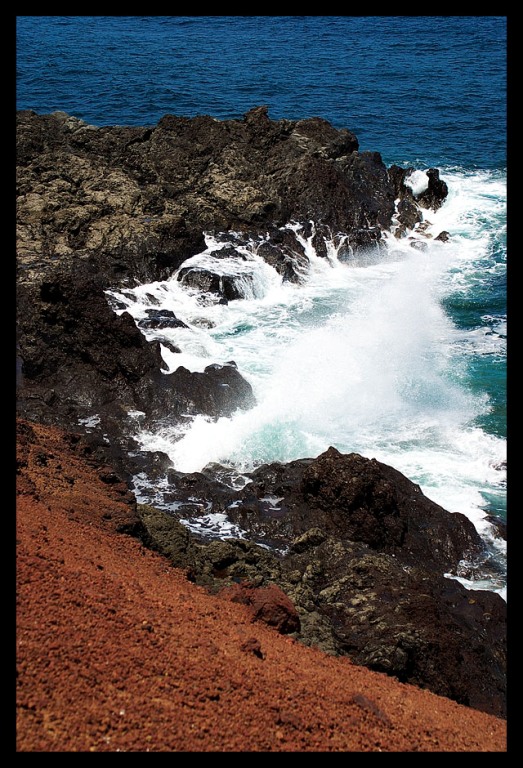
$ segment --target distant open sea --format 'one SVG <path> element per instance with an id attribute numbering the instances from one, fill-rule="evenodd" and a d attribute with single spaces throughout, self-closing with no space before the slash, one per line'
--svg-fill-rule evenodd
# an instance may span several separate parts
<path id="1" fill-rule="evenodd" d="M 175 281 L 139 287 L 122 298 L 136 320 L 143 316 L 153 295 L 190 326 L 190 333 L 171 332 L 181 354 L 163 353 L 169 365 L 201 370 L 211 362 L 234 361 L 253 387 L 258 405 L 253 411 L 211 423 L 199 417 L 187 428 L 140 435 L 145 449 L 166 451 L 181 471 L 195 471 L 214 460 L 247 471 L 267 461 L 284 461 L 317 455 L 331 445 L 391 464 L 421 486 L 425 494 L 449 510 L 468 514 L 490 545 L 500 565 L 500 578 L 491 586 L 505 595 L 506 546 L 493 534 L 488 515 L 506 520 L 506 346 L 507 18 L 495 16 L 17 16 L 17 108 L 46 113 L 61 110 L 95 125 L 154 126 L 165 113 L 188 117 L 207 114 L 219 119 L 240 119 L 251 108 L 265 103 L 272 119 L 320 117 L 357 134 L 361 150 L 380 151 L 385 163 L 424 170 L 437 167 L 450 192 L 442 209 L 425 214 L 435 235 L 445 228 L 452 238 L 420 253 L 391 238 L 387 257 L 376 263 L 349 266 L 332 259 L 318 259 L 308 246 L 312 270 L 304 286 L 286 285 L 261 263 L 255 291 L 228 305 L 203 307 Z M 136 492 L 161 504 L 160 489 L 141 489 L 137 480 Z M 206 251 L 194 258 L 211 261 L 214 241 L 208 238 Z"/>

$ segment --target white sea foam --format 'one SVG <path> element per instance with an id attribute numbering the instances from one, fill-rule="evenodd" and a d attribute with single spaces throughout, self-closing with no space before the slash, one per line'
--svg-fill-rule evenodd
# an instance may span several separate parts
<path id="1" fill-rule="evenodd" d="M 425 171 L 415 170 L 405 178 L 405 185 L 411 189 L 415 197 L 421 195 L 428 187 L 429 179 Z"/>
<path id="2" fill-rule="evenodd" d="M 466 513 L 483 535 L 503 550 L 486 517 L 487 498 L 497 497 L 504 504 L 506 441 L 477 427 L 477 419 L 490 410 L 487 394 L 471 390 L 463 383 L 470 354 L 505 354 L 504 326 L 498 317 L 485 320 L 481 328 L 457 329 L 444 309 L 444 299 L 455 292 L 466 291 L 487 268 L 502 273 L 506 265 L 493 257 L 492 234 L 497 219 L 503 227 L 503 186 L 499 180 L 480 174 L 453 173 L 448 200 L 439 211 L 426 211 L 427 234 L 434 236 L 444 229 L 452 233 L 449 243 L 426 239 L 426 251 L 413 250 L 408 239 L 387 238 L 388 252 L 365 262 L 339 262 L 334 242 L 329 244 L 328 259 L 317 257 L 310 238 L 301 238 L 310 262 L 310 273 L 301 285 L 283 282 L 279 274 L 255 254 L 255 246 L 243 247 L 244 260 L 216 259 L 213 253 L 221 244 L 209 236 L 206 250 L 183 265 L 210 267 L 224 275 L 249 270 L 251 289 L 244 298 L 222 305 L 173 279 L 142 286 L 117 296 L 138 321 L 154 306 L 171 310 L 190 327 L 144 331 L 149 338 L 160 337 L 180 348 L 180 353 L 161 348 L 170 371 L 181 365 L 200 371 L 211 362 L 224 363 L 232 359 L 252 386 L 258 404 L 251 410 L 213 421 L 201 415 L 182 426 L 177 425 L 139 434 L 143 449 L 168 453 L 175 468 L 183 472 L 200 471 L 207 463 L 220 462 L 247 472 L 263 463 L 315 456 L 333 445 L 343 452 L 355 452 L 388 463 L 419 484 L 426 495 L 450 511 Z M 419 193 L 423 179 L 416 177 L 410 180 Z"/>

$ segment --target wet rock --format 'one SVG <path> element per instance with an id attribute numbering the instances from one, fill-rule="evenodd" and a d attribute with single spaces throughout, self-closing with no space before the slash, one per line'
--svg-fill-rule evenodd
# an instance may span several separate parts
<path id="1" fill-rule="evenodd" d="M 203 293 L 209 293 L 216 294 L 225 303 L 234 300 L 245 298 L 245 283 L 251 287 L 254 285 L 253 278 L 253 274 L 244 274 L 239 277 L 234 275 L 220 274 L 212 271 L 211 269 L 199 267 L 188 267 L 180 268 L 177 278 L 180 282 L 189 287 L 195 288 Z"/>
<path id="2" fill-rule="evenodd" d="M 429 208 L 435 211 L 439 209 L 446 198 L 448 194 L 448 186 L 440 177 L 440 173 L 438 169 L 434 168 L 429 168 L 426 172 L 428 179 L 428 186 L 426 190 L 419 195 L 417 199 L 419 204 L 425 208 Z"/>
<path id="3" fill-rule="evenodd" d="M 398 214 L 398 220 L 406 229 L 410 230 L 414 228 L 417 224 L 423 220 L 423 216 L 418 205 L 416 205 L 414 201 L 408 198 L 404 197 L 399 201 L 397 208 Z"/>
<path id="4" fill-rule="evenodd" d="M 422 251 L 422 252 L 426 251 L 428 247 L 426 242 L 425 242 L 418 240 L 413 240 L 410 242 L 410 246 L 416 250 Z"/>
<path id="5" fill-rule="evenodd" d="M 401 552 L 403 558 L 411 564 L 420 564 L 425 569 L 454 572 L 459 561 L 478 556 L 484 551 L 484 545 L 472 522 L 464 515 L 457 513 L 450 514 L 425 496 L 419 487 L 393 468 L 374 459 L 368 459 L 357 454 L 342 454 L 332 447 L 315 459 L 307 459 L 281 464 L 264 465 L 249 475 L 253 482 L 237 493 L 237 504 L 227 512 L 231 518 L 255 537 L 261 533 L 284 546 L 290 546 L 294 539 L 313 529 L 319 529 L 325 534 L 353 541 L 361 541 L 373 548 L 397 555 Z M 278 499 L 271 511 L 256 503 L 266 497 Z"/>
<path id="6" fill-rule="evenodd" d="M 183 366 L 178 367 L 174 372 L 165 377 L 175 393 L 178 408 L 189 414 L 204 414 L 216 419 L 222 416 L 229 416 L 239 409 L 245 410 L 254 406 L 255 400 L 251 386 L 242 376 L 234 365 L 225 365 L 211 364 L 205 368 L 203 372 L 191 372 Z"/>
<path id="7" fill-rule="evenodd" d="M 309 263 L 303 251 L 303 247 L 293 237 L 294 241 L 291 246 L 278 240 L 276 243 L 265 241 L 258 246 L 256 252 L 262 258 L 278 272 L 286 282 L 299 283 L 308 272 L 309 268 Z"/>
<path id="8" fill-rule="evenodd" d="M 424 172 L 426 183 L 425 188 L 415 193 L 412 186 L 409 182 L 415 171 L 413 167 L 405 168 L 393 165 L 388 168 L 389 179 L 393 187 L 397 202 L 398 220 L 400 224 L 408 229 L 412 229 L 417 224 L 424 220 L 423 209 L 439 210 L 448 195 L 448 188 L 445 182 L 440 178 L 438 169 L 431 168 Z"/>
<path id="9" fill-rule="evenodd" d="M 228 586 L 248 599 L 253 614 L 302 640 L 471 706 L 503 716 L 506 705 L 506 605 L 498 594 L 469 590 L 442 573 L 457 574 L 464 558 L 472 562 L 484 556 L 483 544 L 467 517 L 443 511 L 395 469 L 355 454 L 342 455 L 333 448 L 316 458 L 260 467 L 240 491 L 219 480 L 228 470 L 214 467 L 189 475 L 169 470 L 166 456 L 141 456 L 134 437 L 139 426 L 180 423 L 194 414 L 217 418 L 255 405 L 251 386 L 233 362 L 214 361 L 201 373 L 181 367 L 166 375 L 159 343 L 149 344 L 128 313 L 116 314 L 104 291 L 172 277 L 178 272 L 200 291 L 214 290 L 218 301 L 241 298 L 236 277 L 223 281 L 219 270 L 196 274 L 184 269 L 186 260 L 206 249 L 204 232 L 225 233 L 218 257 L 245 259 L 238 245 L 249 240 L 260 243 L 258 253 L 286 280 L 298 282 L 309 264 L 296 232 L 284 228 L 292 221 L 320 256 L 327 256 L 327 242 L 336 237 L 347 258 L 380 250 L 383 231 L 391 229 L 399 199 L 399 226 L 405 232 L 420 220 L 420 208 L 438 209 L 447 191 L 437 169 L 427 170 L 427 188 L 415 195 L 406 182 L 413 169 L 386 168 L 378 152 L 360 152 L 356 137 L 319 119 L 271 121 L 266 107 L 258 107 L 239 120 L 218 121 L 207 115 L 190 119 L 166 114 L 153 128 L 94 127 L 61 112 L 40 116 L 27 110 L 17 114 L 17 411 L 37 421 L 66 427 L 95 424 L 77 449 L 84 461 L 96 461 L 105 479 L 99 483 L 123 503 L 134 534 L 162 553 L 194 581 L 216 591 Z M 221 541 L 194 535 L 172 514 L 149 507 L 134 511 L 122 488 L 139 465 L 147 475 L 168 476 L 170 501 L 183 503 L 196 521 L 205 509 L 223 513 L 241 530 L 243 538 Z M 164 311 L 151 310 L 150 323 L 169 324 L 177 319 Z M 54 458 L 44 451 L 34 466 L 47 471 Z M 29 458 L 21 452 L 17 471 L 22 472 Z"/>
<path id="10" fill-rule="evenodd" d="M 163 328 L 188 328 L 189 326 L 178 318 L 172 310 L 162 309 L 157 310 L 153 309 L 147 309 L 146 311 L 147 317 L 139 320 L 137 324 L 139 328 L 150 328 L 154 329 Z"/>
<path id="11" fill-rule="evenodd" d="M 119 418 L 126 425 L 128 409 L 144 410 L 150 419 L 181 419 L 188 392 L 173 392 L 173 385 L 186 383 L 183 375 L 165 382 L 159 374 L 166 369 L 157 346 L 140 339 L 125 311 L 118 319 L 110 314 L 123 306 L 108 307 L 104 291 L 174 276 L 224 302 L 241 298 L 252 286 L 252 276 L 225 275 L 183 264 L 205 248 L 205 232 L 237 233 L 215 252 L 215 258 L 246 259 L 237 246 L 248 239 L 260 241 L 259 254 L 287 280 L 298 283 L 309 267 L 307 258 L 295 232 L 283 229 L 291 222 L 302 227 L 303 237 L 311 237 L 318 255 L 327 255 L 326 241 L 343 232 L 347 253 L 381 246 L 383 229 L 391 229 L 398 179 L 385 166 L 378 152 L 360 152 L 356 136 L 319 118 L 272 121 L 263 105 L 248 112 L 241 120 L 219 121 L 209 116 L 187 118 L 165 115 L 154 128 L 114 127 L 97 128 L 61 111 L 42 116 L 27 110 L 17 112 L 17 185 L 18 413 L 70 427 L 96 415 L 110 439 L 117 439 Z M 216 402 L 215 416 L 234 407 L 217 392 L 204 396 L 206 414 Z M 143 328 L 168 326 L 175 319 L 160 310 L 139 322 Z M 427 203 L 439 199 L 445 190 L 436 170 L 431 169 Z"/>

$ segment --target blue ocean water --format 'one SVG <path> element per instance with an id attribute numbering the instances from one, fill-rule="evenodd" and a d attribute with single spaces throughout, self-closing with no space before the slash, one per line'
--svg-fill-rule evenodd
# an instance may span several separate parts
<path id="1" fill-rule="evenodd" d="M 243 472 L 263 462 L 317 455 L 330 445 L 387 462 L 420 484 L 424 492 L 447 509 L 467 513 L 504 562 L 504 544 L 491 532 L 488 515 L 506 520 L 506 350 L 507 310 L 506 287 L 507 17 L 496 16 L 21 16 L 17 18 L 17 108 L 46 113 L 61 109 L 94 125 L 155 125 L 164 114 L 239 119 L 252 107 L 266 103 L 272 119 L 320 116 L 357 134 L 361 150 L 380 151 L 385 162 L 423 170 L 436 166 L 449 188 L 449 198 L 438 212 L 427 212 L 428 234 L 448 230 L 452 239 L 446 244 L 432 242 L 423 256 L 390 237 L 388 257 L 374 263 L 342 263 L 332 246 L 329 260 L 318 259 L 307 242 L 312 272 L 302 287 L 286 285 L 247 248 L 247 265 L 255 288 L 240 301 L 204 307 L 176 281 L 139 287 L 122 298 L 137 320 L 144 314 L 151 294 L 189 324 L 191 333 L 172 332 L 182 356 L 163 351 L 171 367 L 183 364 L 194 370 L 233 359 L 253 387 L 259 405 L 251 412 L 212 424 L 199 417 L 182 435 L 174 429 L 142 436 L 144 448 L 166 450 L 180 470 L 195 471 L 211 461 L 234 464 Z M 195 259 L 212 261 L 213 240 L 209 237 L 206 250 Z"/>
<path id="2" fill-rule="evenodd" d="M 498 169 L 506 166 L 506 18 L 493 16 L 211 16 L 21 16 L 17 18 L 17 108 L 46 112 L 64 110 L 95 125 L 153 125 L 166 113 L 187 116 L 209 114 L 221 119 L 236 119 L 257 104 L 267 104 L 272 119 L 322 116 L 338 127 L 347 127 L 357 134 L 362 150 L 380 150 L 386 163 L 406 161 L 423 165 L 453 165 Z"/>

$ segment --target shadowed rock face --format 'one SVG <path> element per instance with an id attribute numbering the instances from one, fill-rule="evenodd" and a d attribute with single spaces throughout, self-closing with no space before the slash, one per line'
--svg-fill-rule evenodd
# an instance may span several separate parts
<path id="1" fill-rule="evenodd" d="M 232 361 L 214 361 L 201 373 L 181 367 L 166 375 L 158 343 L 149 343 L 128 314 L 115 314 L 103 291 L 169 277 L 190 257 L 205 249 L 204 232 L 222 233 L 227 253 L 242 237 L 260 239 L 259 253 L 287 280 L 298 282 L 307 267 L 307 255 L 292 232 L 281 229 L 293 220 L 312 235 L 318 255 L 325 255 L 325 238 L 345 236 L 347 249 L 379 248 L 383 230 L 390 229 L 397 199 L 400 223 L 407 228 L 420 221 L 422 207 L 437 208 L 448 193 L 435 168 L 427 172 L 428 188 L 416 198 L 406 183 L 407 170 L 385 167 L 378 152 L 359 152 L 357 137 L 320 119 L 270 121 L 265 107 L 257 107 L 239 120 L 221 122 L 207 116 L 190 119 L 167 115 L 153 128 L 93 127 L 63 113 L 39 116 L 28 111 L 17 114 L 17 413 L 36 422 L 51 423 L 76 432 L 81 421 L 96 418 L 98 425 L 85 454 L 115 468 L 117 480 L 139 471 L 161 478 L 167 470 L 174 500 L 187 503 L 199 496 L 243 529 L 246 539 L 208 542 L 193 535 L 171 515 L 144 506 L 132 531 L 199 582 L 214 590 L 235 585 L 233 595 L 248 602 L 256 615 L 268 615 L 302 640 L 472 706 L 504 716 L 506 605 L 497 594 L 465 590 L 458 581 L 442 577 L 443 572 L 461 575 L 464 561 L 484 557 L 482 543 L 467 518 L 441 510 L 395 469 L 355 454 L 341 455 L 332 448 L 317 458 L 260 467 L 241 491 L 234 491 L 220 480 L 226 468 L 185 475 L 170 469 L 167 457 L 133 455 L 134 411 L 150 426 L 199 414 L 215 418 L 254 406 L 253 390 Z M 179 277 L 227 302 L 241 298 L 234 282 L 186 269 Z M 176 324 L 176 316 L 152 313 L 143 326 Z M 264 600 L 259 588 L 270 589 L 270 612 Z"/>
<path id="2" fill-rule="evenodd" d="M 418 487 L 392 467 L 356 454 L 342 455 L 332 447 L 317 458 L 263 466 L 249 475 L 251 482 L 236 493 L 217 479 L 225 470 L 215 465 L 202 473 L 169 473 L 172 500 L 182 504 L 184 516 L 196 521 L 200 513 L 193 501 L 205 499 L 214 512 L 223 512 L 244 531 L 245 539 L 221 541 L 192 538 L 174 515 L 141 506 L 140 513 L 147 532 L 146 543 L 167 555 L 176 566 L 186 568 L 191 579 L 214 590 L 245 583 L 246 594 L 235 588 L 238 599 L 251 599 L 251 588 L 278 584 L 295 606 L 301 624 L 294 631 L 301 641 L 330 653 L 348 656 L 354 661 L 471 706 L 503 717 L 506 711 L 506 603 L 493 592 L 467 590 L 456 579 L 444 577 L 442 573 L 463 574 L 466 564 L 484 556 L 484 546 L 472 523 L 462 514 L 447 512 L 425 496 Z"/>
<path id="3" fill-rule="evenodd" d="M 325 239 L 343 234 L 351 251 L 380 246 L 382 231 L 391 228 L 395 199 L 403 199 L 418 212 L 423 201 L 415 201 L 400 169 L 389 173 L 378 152 L 359 152 L 357 138 L 347 129 L 338 130 L 319 117 L 296 121 L 269 119 L 266 107 L 256 107 L 239 120 L 218 121 L 208 116 L 186 118 L 167 115 L 154 127 L 94 127 L 62 112 L 42 116 L 26 110 L 17 113 L 17 333 L 18 401 L 20 414 L 70 427 L 94 414 L 114 440 L 119 428 L 108 423 L 138 409 L 151 419 L 176 418 L 191 398 L 186 375 L 162 376 L 160 349 L 141 338 L 128 316 L 115 317 L 107 305 L 103 290 L 169 277 L 191 256 L 205 249 L 204 232 L 236 232 L 260 240 L 259 253 L 287 280 L 298 281 L 307 268 L 307 259 L 294 233 L 280 229 L 292 221 L 302 225 L 307 236 L 314 221 L 314 243 L 319 254 L 325 254 Z M 248 385 L 230 388 L 224 402 L 224 382 L 207 375 L 207 396 L 194 399 L 194 408 L 216 418 L 253 403 Z M 234 279 L 184 266 L 177 277 L 194 287 L 215 293 L 223 302 L 242 298 Z M 447 190 L 434 169 L 427 194 L 433 204 L 445 197 Z M 224 255 L 235 249 L 231 244 L 223 245 Z"/>
<path id="4" fill-rule="evenodd" d="M 229 415 L 238 408 L 248 408 L 254 404 L 252 389 L 233 364 L 209 366 L 203 373 L 192 373 L 182 367 L 166 375 L 159 344 L 148 343 L 128 313 L 117 315 L 110 309 L 101 289 L 99 276 L 91 273 L 88 265 L 82 264 L 74 275 L 68 270 L 56 272 L 53 281 L 20 285 L 18 289 L 18 352 L 22 358 L 21 383 L 18 389 L 18 409 L 33 420 L 76 427 L 79 419 L 98 418 L 102 429 L 116 444 L 127 441 L 133 429 L 128 412 L 139 411 L 152 421 L 168 418 L 179 420 L 182 414 L 202 413 L 215 418 Z"/>

